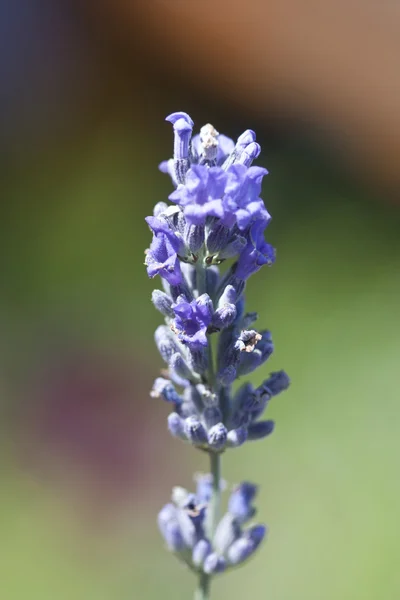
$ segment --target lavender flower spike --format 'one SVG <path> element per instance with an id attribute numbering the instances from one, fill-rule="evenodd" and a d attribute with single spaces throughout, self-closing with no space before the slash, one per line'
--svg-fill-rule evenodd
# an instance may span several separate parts
<path id="1" fill-rule="evenodd" d="M 274 372 L 257 387 L 246 381 L 234 394 L 232 388 L 238 378 L 246 377 L 267 361 L 274 349 L 269 331 L 253 328 L 258 314 L 246 311 L 245 291 L 251 276 L 275 261 L 275 249 L 264 239 L 271 217 L 261 197 L 262 180 L 269 171 L 253 163 L 262 152 L 254 131 L 249 128 L 234 142 L 209 123 L 200 128 L 200 132 L 192 136 L 194 124 L 188 113 L 175 112 L 166 117 L 173 127 L 173 157 L 160 164 L 160 171 L 170 174 L 174 187 L 168 198 L 172 204 L 157 202 L 152 216 L 145 218 L 153 237 L 146 254 L 145 262 L 149 277 L 161 276 L 162 289 L 153 290 L 152 303 L 165 320 L 155 331 L 155 341 L 166 368 L 156 378 L 150 396 L 164 400 L 171 409 L 167 422 L 168 431 L 186 448 L 190 445 L 208 456 L 211 473 L 197 477 L 197 488 L 194 494 L 175 487 L 171 501 L 162 508 L 158 516 L 159 529 L 168 549 L 198 577 L 196 600 L 209 600 L 212 579 L 244 563 L 256 553 L 266 535 L 266 525 L 248 523 L 256 514 L 255 501 L 257 486 L 245 480 L 231 491 L 225 516 L 221 514 L 221 496 L 225 486 L 221 476 L 222 455 L 228 451 L 235 451 L 248 442 L 266 438 L 274 431 L 274 421 L 262 417 L 270 403 L 289 386 L 289 378 L 283 370 Z M 221 274 L 220 265 L 224 261 L 226 265 Z"/>

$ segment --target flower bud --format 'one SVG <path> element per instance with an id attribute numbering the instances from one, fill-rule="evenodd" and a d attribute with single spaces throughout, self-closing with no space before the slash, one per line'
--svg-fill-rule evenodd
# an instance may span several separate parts
<path id="1" fill-rule="evenodd" d="M 232 565 L 237 565 L 242 563 L 247 559 L 255 552 L 267 533 L 267 528 L 262 525 L 256 525 L 248 530 L 242 537 L 235 541 L 229 549 L 227 554 L 228 562 Z"/>
<path id="2" fill-rule="evenodd" d="M 227 438 L 227 430 L 223 423 L 218 423 L 209 430 L 208 437 L 208 442 L 211 447 L 216 450 L 221 450 L 225 446 Z"/>
<path id="3" fill-rule="evenodd" d="M 251 353 L 245 353 L 241 354 L 238 369 L 238 374 L 242 376 L 250 373 L 266 362 L 273 352 L 274 348 L 270 332 L 264 331 L 262 334 L 262 338 L 258 340 L 257 345 Z"/>
<path id="4" fill-rule="evenodd" d="M 152 391 L 150 392 L 150 396 L 156 398 L 163 398 L 165 401 L 176 404 L 178 405 L 182 403 L 182 399 L 171 382 L 169 380 L 160 377 L 156 379 L 153 385 Z"/>
<path id="5" fill-rule="evenodd" d="M 188 439 L 192 444 L 197 445 L 207 444 L 207 435 L 206 431 L 204 427 L 196 416 L 191 416 L 193 417 L 188 417 L 185 421 L 185 433 Z"/>
<path id="6" fill-rule="evenodd" d="M 193 564 L 198 568 L 202 567 L 206 559 L 211 552 L 211 546 L 210 542 L 206 539 L 200 539 L 196 544 L 193 549 L 192 558 Z"/>
<path id="7" fill-rule="evenodd" d="M 235 319 L 237 314 L 235 305 L 228 303 L 217 309 L 214 314 L 212 320 L 212 325 L 215 329 L 220 330 L 229 327 L 233 323 Z"/>
<path id="8" fill-rule="evenodd" d="M 252 504 L 257 492 L 257 486 L 248 482 L 242 482 L 231 494 L 228 504 L 228 512 L 237 519 L 239 523 L 244 523 L 254 516 L 256 511 Z"/>
<path id="9" fill-rule="evenodd" d="M 248 438 L 247 427 L 238 427 L 238 428 L 230 430 L 227 437 L 227 445 L 233 448 L 241 446 Z"/>
<path id="10" fill-rule="evenodd" d="M 183 550 L 185 546 L 185 544 L 180 527 L 176 519 L 176 508 L 171 504 L 167 504 L 161 510 L 158 516 L 158 525 L 161 533 L 170 551 L 179 552 Z"/>
<path id="11" fill-rule="evenodd" d="M 168 422 L 168 428 L 171 434 L 175 437 L 185 440 L 187 439 L 185 432 L 185 423 L 184 419 L 182 419 L 180 415 L 174 412 L 169 415 L 167 420 Z"/>
<path id="12" fill-rule="evenodd" d="M 172 354 L 169 364 L 170 369 L 172 369 L 180 378 L 184 379 L 189 380 L 193 378 L 193 374 L 186 362 L 182 356 L 179 352 Z"/>
<path id="13" fill-rule="evenodd" d="M 218 304 L 218 308 L 222 308 L 225 304 L 235 304 L 236 302 L 237 296 L 235 288 L 231 285 L 227 285 L 219 299 Z"/>
<path id="14" fill-rule="evenodd" d="M 217 553 L 222 555 L 225 554 L 228 549 L 234 541 L 240 537 L 241 533 L 241 529 L 239 523 L 235 517 L 229 513 L 226 513 L 219 522 L 213 540 L 213 546 Z"/>
<path id="15" fill-rule="evenodd" d="M 155 341 L 158 349 L 164 361 L 168 363 L 171 359 L 172 355 L 180 351 L 179 347 L 173 336 L 173 334 L 168 327 L 164 325 L 160 325 L 155 332 Z"/>
<path id="16" fill-rule="evenodd" d="M 252 163 L 259 155 L 261 151 L 261 147 L 257 142 L 252 142 L 244 149 L 238 160 L 239 163 L 245 165 L 246 167 L 250 167 Z"/>
<path id="17" fill-rule="evenodd" d="M 183 235 L 183 239 L 185 244 L 190 251 L 195 254 L 203 246 L 204 242 L 204 225 L 196 225 L 186 224 Z"/>
<path id="18" fill-rule="evenodd" d="M 173 300 L 165 293 L 160 290 L 153 290 L 152 295 L 152 301 L 156 309 L 160 312 L 167 317 L 174 318 L 174 313 L 172 307 Z"/>
<path id="19" fill-rule="evenodd" d="M 215 553 L 210 553 L 205 560 L 203 569 L 205 573 L 210 575 L 220 573 L 224 571 L 226 567 L 226 563 L 225 559 L 221 556 L 219 556 Z"/>
<path id="20" fill-rule="evenodd" d="M 248 439 L 252 441 L 262 439 L 270 435 L 274 431 L 275 423 L 271 419 L 266 421 L 261 421 L 253 423 L 248 426 Z"/>

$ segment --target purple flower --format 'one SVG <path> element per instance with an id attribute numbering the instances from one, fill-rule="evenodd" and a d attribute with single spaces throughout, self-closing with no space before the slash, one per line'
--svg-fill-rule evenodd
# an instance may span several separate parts
<path id="1" fill-rule="evenodd" d="M 241 525 L 256 513 L 251 503 L 256 493 L 256 488 L 253 484 L 246 482 L 239 485 L 233 492 L 230 499 L 228 512 L 223 515 L 210 536 L 209 525 L 209 517 L 212 510 L 213 477 L 209 474 L 197 476 L 198 484 L 198 490 L 196 494 L 192 494 L 182 487 L 174 487 L 172 493 L 172 502 L 164 506 L 157 517 L 160 530 L 170 550 L 178 554 L 186 563 L 190 555 L 194 566 L 206 574 L 215 574 L 221 572 L 228 566 L 233 566 L 241 563 L 254 553 L 263 540 L 267 532 L 267 526 L 256 524 L 243 530 Z M 222 480 L 220 490 L 224 490 L 224 484 Z"/>
<path id="2" fill-rule="evenodd" d="M 174 412 L 168 416 L 167 424 L 168 422 L 168 428 L 172 436 L 179 438 L 186 441 L 185 426 L 185 421 L 178 413 Z"/>
<path id="3" fill-rule="evenodd" d="M 156 235 L 162 234 L 166 236 L 170 241 L 172 245 L 176 248 L 176 253 L 180 250 L 182 242 L 175 234 L 171 229 L 167 220 L 166 219 L 153 216 L 145 217 L 145 220 L 152 232 Z"/>
<path id="4" fill-rule="evenodd" d="M 199 540 L 204 538 L 204 534 L 203 525 L 206 512 L 206 507 L 197 507 L 195 496 L 187 492 L 184 488 L 176 487 L 172 493 L 172 502 L 164 506 L 159 513 L 158 518 L 159 528 L 171 551 L 179 552 L 187 548 L 193 549 Z"/>
<path id="5" fill-rule="evenodd" d="M 176 508 L 171 504 L 167 504 L 160 512 L 158 516 L 158 523 L 160 531 L 168 547 L 171 551 L 178 552 L 184 549 L 185 545 L 180 528 L 176 520 L 175 514 Z"/>
<path id="6" fill-rule="evenodd" d="M 215 553 L 210 553 L 207 557 L 204 563 L 203 568 L 205 573 L 209 575 L 214 574 L 220 573 L 224 571 L 226 567 L 226 563 L 225 558 Z"/>
<path id="7" fill-rule="evenodd" d="M 244 149 L 240 157 L 237 162 L 246 166 L 246 167 L 250 167 L 253 161 L 260 155 L 261 151 L 261 147 L 257 142 L 252 142 Z"/>
<path id="8" fill-rule="evenodd" d="M 195 377 L 193 373 L 185 360 L 179 352 L 172 354 L 169 364 L 170 372 L 173 371 L 174 375 L 178 377 L 180 381 L 188 381 Z"/>
<path id="9" fill-rule="evenodd" d="M 211 448 L 217 451 L 222 449 L 225 445 L 227 440 L 227 436 L 228 432 L 224 424 L 220 422 L 215 425 L 209 430 L 208 435 L 208 443 Z"/>
<path id="10" fill-rule="evenodd" d="M 235 344 L 235 348 L 241 352 L 252 353 L 258 343 L 262 338 L 261 334 L 254 330 L 242 330 Z"/>
<path id="11" fill-rule="evenodd" d="M 257 492 L 257 486 L 248 482 L 243 482 L 234 490 L 230 497 L 228 505 L 228 512 L 232 515 L 237 518 L 238 522 L 243 523 L 253 517 L 256 511 L 252 504 Z"/>
<path id="12" fill-rule="evenodd" d="M 248 129 L 239 136 L 233 150 L 230 154 L 226 159 L 223 165 L 223 169 L 227 170 L 231 165 L 241 161 L 241 157 L 248 147 L 253 145 L 257 136 L 253 130 Z"/>
<path id="13" fill-rule="evenodd" d="M 238 139 L 235 146 L 231 139 L 219 134 L 213 126 L 208 124 L 201 128 L 200 134 L 193 137 L 190 152 L 189 147 L 193 126 L 193 122 L 187 113 L 177 112 L 166 117 L 174 126 L 174 158 L 161 164 L 159 169 L 170 174 L 177 188 L 168 198 L 182 207 L 188 224 L 201 226 L 205 224 L 208 217 L 217 217 L 228 230 L 236 224 L 240 231 L 246 230 L 254 221 L 259 220 L 268 223 L 270 217 L 260 196 L 262 178 L 269 172 L 265 168 L 251 166 L 252 161 L 260 154 L 260 146 L 255 141 L 255 133 L 251 130 L 246 130 Z"/>
<path id="14" fill-rule="evenodd" d="M 163 315 L 169 317 L 173 317 L 174 315 L 172 308 L 172 304 L 173 302 L 169 295 L 164 292 L 160 290 L 153 290 L 152 295 L 152 301 L 156 309 L 160 311 Z"/>
<path id="15" fill-rule="evenodd" d="M 187 172 L 184 184 L 179 185 L 177 189 L 169 195 L 169 199 L 183 207 L 186 220 L 190 224 L 203 225 L 208 217 L 217 217 L 221 219 L 221 224 L 229 228 L 236 224 L 242 232 L 255 220 L 259 220 L 267 224 L 271 218 L 260 196 L 262 178 L 268 171 L 260 167 L 252 167 L 248 168 L 242 164 L 233 164 L 226 172 L 221 168 L 202 165 L 193 165 Z"/>
<path id="16" fill-rule="evenodd" d="M 179 297 L 177 303 L 172 306 L 176 317 L 173 324 L 173 329 L 182 343 L 186 344 L 192 350 L 198 350 L 207 345 L 207 329 L 211 322 L 213 314 L 212 302 L 207 293 L 194 300 L 189 302 L 182 296 Z"/>
<path id="17" fill-rule="evenodd" d="M 193 549 L 192 558 L 193 563 L 197 568 L 202 567 L 206 559 L 211 552 L 212 551 L 212 547 L 210 543 L 207 539 L 202 539 L 197 542 Z"/>
<path id="18" fill-rule="evenodd" d="M 212 324 L 215 329 L 218 330 L 228 327 L 234 322 L 237 313 L 235 304 L 226 303 L 215 311 Z"/>
<path id="19" fill-rule="evenodd" d="M 243 562 L 251 556 L 257 549 L 267 534 L 267 528 L 263 525 L 255 525 L 244 532 L 243 536 L 233 542 L 233 543 L 228 550 L 228 560 L 230 564 L 237 565 Z"/>
<path id="20" fill-rule="evenodd" d="M 235 276 L 240 279 L 245 280 L 251 275 L 259 270 L 265 264 L 269 266 L 272 265 L 275 260 L 275 251 L 273 247 L 264 240 L 264 231 L 267 224 L 263 221 L 256 221 L 250 228 L 248 235 L 248 241 L 246 246 L 240 255 L 235 272 Z"/>
<path id="21" fill-rule="evenodd" d="M 151 397 L 156 398 L 163 398 L 167 402 L 172 403 L 178 405 L 182 403 L 182 399 L 176 390 L 173 384 L 168 380 L 159 376 L 155 381 L 153 385 L 152 391 L 150 393 Z"/>
<path id="22" fill-rule="evenodd" d="M 196 416 L 189 416 L 185 421 L 185 433 L 188 440 L 194 445 L 203 445 L 207 443 L 207 434 L 206 430 L 200 421 Z"/>
<path id="23" fill-rule="evenodd" d="M 266 394 L 270 397 L 274 396 L 287 389 L 290 384 L 290 380 L 288 376 L 285 371 L 281 370 L 276 372 L 271 373 L 269 378 L 263 382 L 263 384 L 259 387 L 262 393 Z"/>
<path id="24" fill-rule="evenodd" d="M 216 550 L 219 554 L 224 555 L 228 549 L 241 535 L 241 528 L 236 518 L 228 512 L 222 518 L 217 526 L 213 540 L 213 544 Z"/>
<path id="25" fill-rule="evenodd" d="M 248 168 L 242 164 L 234 164 L 227 169 L 227 182 L 223 201 L 224 215 L 222 220 L 224 224 L 231 228 L 236 222 L 238 227 L 242 231 L 246 229 L 251 222 L 258 220 L 268 223 L 271 217 L 266 209 L 263 200 L 259 197 L 263 177 L 269 172 L 265 169 L 260 167 L 252 167 Z"/>
<path id="26" fill-rule="evenodd" d="M 248 440 L 254 441 L 262 439 L 270 435 L 274 430 L 275 424 L 273 420 L 268 420 L 266 421 L 260 421 L 250 424 L 248 428 Z"/>
<path id="27" fill-rule="evenodd" d="M 209 167 L 220 166 L 226 171 L 232 164 L 242 164 L 249 168 L 254 159 L 260 154 L 261 149 L 259 144 L 255 142 L 256 137 L 255 132 L 249 129 L 240 135 L 235 145 L 232 139 L 218 132 L 211 124 L 204 125 L 200 130 L 200 134 L 195 135 L 190 142 L 194 122 L 186 112 L 174 112 L 165 119 L 173 124 L 174 132 L 174 157 L 161 163 L 159 167 L 162 172 L 169 173 L 176 187 L 179 183 L 184 183 L 186 174 L 190 165 L 205 165 Z"/>
<path id="28" fill-rule="evenodd" d="M 187 113 L 181 112 L 174 112 L 165 119 L 173 124 L 174 132 L 174 158 L 167 161 L 162 162 L 159 167 L 162 172 L 169 173 L 175 185 L 183 183 L 190 165 L 189 153 L 191 133 L 192 135 L 193 122 Z"/>
<path id="29" fill-rule="evenodd" d="M 253 397 L 254 399 L 252 403 L 247 403 L 247 408 L 251 413 L 251 417 L 253 421 L 260 417 L 266 408 L 271 398 L 286 390 L 289 386 L 290 380 L 284 370 L 272 373 L 271 373 L 270 377 L 261 384 L 253 393 Z"/>
<path id="30" fill-rule="evenodd" d="M 236 448 L 240 446 L 246 442 L 248 435 L 247 428 L 242 426 L 235 429 L 233 429 L 228 432 L 227 441 L 229 447 Z"/>
<path id="31" fill-rule="evenodd" d="M 152 242 L 148 251 L 147 251 L 145 263 L 147 267 L 147 274 L 152 278 L 158 274 L 172 285 L 179 285 L 182 281 L 182 274 L 180 268 L 180 262 L 178 256 L 178 252 L 181 248 L 182 242 L 170 229 L 167 222 L 156 217 L 147 217 L 146 221 L 154 233 Z"/>
<path id="32" fill-rule="evenodd" d="M 219 167 L 215 167 L 209 168 L 203 165 L 195 165 L 187 171 L 185 183 L 178 186 L 176 190 L 170 194 L 169 199 L 183 207 L 185 216 L 188 223 L 198 225 L 204 225 L 207 217 L 211 216 L 221 218 L 223 214 L 222 199 L 227 176 L 225 172 Z"/>
<path id="33" fill-rule="evenodd" d="M 160 325 L 156 330 L 154 336 L 156 344 L 161 356 L 165 362 L 169 363 L 169 362 L 174 354 L 179 352 L 180 348 L 175 337 L 168 326 L 164 325 Z"/>
<path id="34" fill-rule="evenodd" d="M 166 117 L 166 121 L 173 123 L 174 135 L 174 159 L 188 159 L 190 138 L 194 123 L 188 114 L 183 112 L 175 112 Z"/>
<path id="35" fill-rule="evenodd" d="M 182 276 L 180 268 L 180 262 L 178 257 L 167 237 L 162 235 L 154 237 L 149 250 L 146 255 L 145 263 L 147 267 L 147 272 L 150 278 L 154 278 L 158 274 L 172 285 L 179 285 L 182 281 Z"/>
<path id="36" fill-rule="evenodd" d="M 238 365 L 237 372 L 240 376 L 249 374 L 264 363 L 271 355 L 273 353 L 274 347 L 271 337 L 270 331 L 264 331 L 260 333 L 262 338 L 258 340 L 257 345 L 251 353 L 243 352 L 240 357 L 240 364 Z"/>

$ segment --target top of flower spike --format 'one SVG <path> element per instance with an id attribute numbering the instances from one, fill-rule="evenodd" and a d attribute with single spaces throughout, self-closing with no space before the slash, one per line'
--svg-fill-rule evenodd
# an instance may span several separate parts
<path id="1" fill-rule="evenodd" d="M 204 125 L 192 139 L 193 121 L 187 113 L 180 111 L 167 116 L 167 121 L 172 123 L 174 131 L 174 157 L 160 165 L 161 170 L 170 174 L 176 188 L 168 198 L 178 206 L 169 206 L 165 203 L 158 203 L 155 208 L 154 215 L 146 220 L 154 235 L 152 244 L 146 254 L 146 265 L 149 276 L 153 277 L 158 274 L 176 290 L 174 301 L 180 293 L 186 295 L 189 301 L 194 297 L 187 293 L 187 283 L 181 269 L 182 263 L 196 264 L 199 259 L 207 267 L 231 258 L 238 259 L 232 268 L 227 283 L 236 286 L 239 297 L 249 276 L 264 265 L 271 265 L 275 259 L 274 249 L 264 240 L 264 231 L 270 220 L 270 216 L 260 196 L 262 181 L 268 170 L 250 164 L 260 153 L 260 146 L 256 143 L 254 130 L 246 130 L 235 143 L 229 138 L 220 134 L 211 124 Z"/>
<path id="2" fill-rule="evenodd" d="M 170 200 L 184 207 L 185 216 L 189 224 L 203 225 L 208 217 L 218 217 L 225 226 L 231 227 L 235 224 L 243 231 L 253 220 L 260 220 L 267 224 L 270 217 L 259 195 L 261 188 L 262 179 L 268 172 L 265 168 L 251 166 L 254 159 L 258 157 L 261 149 L 255 138 L 254 130 L 246 130 L 238 139 L 236 144 L 229 138 L 221 134 L 209 123 L 201 128 L 200 133 L 192 138 L 193 122 L 186 112 L 174 112 L 165 119 L 173 124 L 174 132 L 174 158 L 160 163 L 160 170 L 170 175 L 177 189 L 169 196 Z"/>
<path id="3" fill-rule="evenodd" d="M 239 136 L 236 143 L 230 138 L 219 133 L 211 124 L 207 124 L 202 127 L 199 134 L 192 137 L 194 123 L 189 115 L 181 110 L 167 116 L 166 121 L 172 123 L 174 131 L 174 158 L 163 162 L 159 166 L 161 171 L 170 174 L 175 185 L 185 182 L 185 176 L 189 167 L 196 164 L 222 167 L 225 171 L 233 164 L 242 164 L 249 167 L 254 159 L 259 156 L 261 149 L 259 145 L 255 140 L 256 136 L 254 131 L 249 129 Z M 179 160 L 187 163 L 182 171 L 177 164 Z"/>

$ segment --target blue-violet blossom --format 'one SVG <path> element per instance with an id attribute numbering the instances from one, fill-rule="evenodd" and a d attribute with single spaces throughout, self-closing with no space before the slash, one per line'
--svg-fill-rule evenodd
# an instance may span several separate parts
<path id="1" fill-rule="evenodd" d="M 265 363 L 274 351 L 270 331 L 253 329 L 258 314 L 246 312 L 244 292 L 250 275 L 275 262 L 275 250 L 265 239 L 265 232 L 271 218 L 260 196 L 263 178 L 268 172 L 265 168 L 251 165 L 262 151 L 252 130 L 246 130 L 235 142 L 217 131 L 210 123 L 202 127 L 199 134 L 192 136 L 194 123 L 187 113 L 177 111 L 167 117 L 174 130 L 174 157 L 160 164 L 160 171 L 170 174 L 175 190 L 169 195 L 170 205 L 160 201 L 146 220 L 154 236 L 144 259 L 149 277 L 161 276 L 163 290 L 154 290 L 151 300 L 166 320 L 155 332 L 155 342 L 167 367 L 155 381 L 150 396 L 165 400 L 172 408 L 168 418 L 168 429 L 172 435 L 207 453 L 210 459 L 211 474 L 197 477 L 197 489 L 194 495 L 181 488 L 174 488 L 171 501 L 159 512 L 158 525 L 167 547 L 200 578 L 196 598 L 208 599 L 211 577 L 241 564 L 256 552 L 266 533 L 265 525 L 247 523 L 256 515 L 253 503 L 257 490 L 255 485 L 245 481 L 234 488 L 230 495 L 227 514 L 220 515 L 220 495 L 225 486 L 220 473 L 221 456 L 224 451 L 268 436 L 274 431 L 274 421 L 261 418 L 272 398 L 288 388 L 290 381 L 285 371 L 275 371 L 256 388 L 249 382 L 243 384 L 233 393 L 232 386 L 238 378 L 247 375 Z M 220 264 L 227 262 L 227 267 L 220 271 Z"/>

